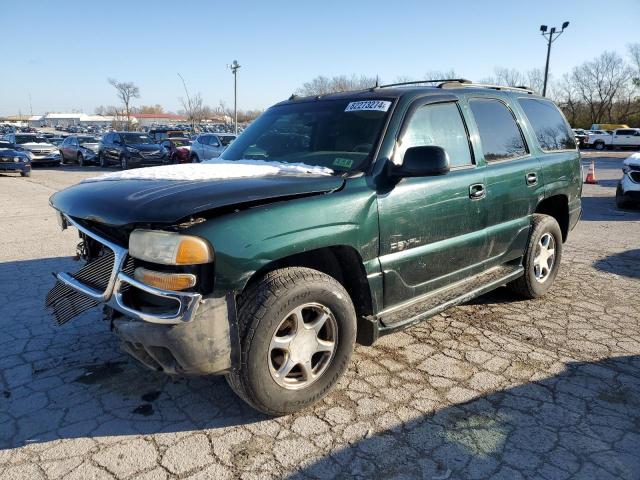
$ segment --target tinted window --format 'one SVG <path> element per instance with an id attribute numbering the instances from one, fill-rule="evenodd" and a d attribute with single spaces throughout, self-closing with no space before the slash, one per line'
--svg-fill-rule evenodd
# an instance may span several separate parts
<path id="1" fill-rule="evenodd" d="M 416 110 L 410 120 L 407 128 L 403 136 L 401 146 L 403 151 L 410 147 L 431 145 L 443 147 L 449 156 L 451 167 L 468 165 L 472 164 L 470 149 L 467 133 L 457 106 L 454 102 L 444 104 L 436 104 L 423 106 Z"/>
<path id="2" fill-rule="evenodd" d="M 618 135 L 631 135 L 635 134 L 635 131 L 633 130 L 617 130 L 616 133 Z"/>
<path id="3" fill-rule="evenodd" d="M 563 116 L 556 106 L 552 102 L 544 100 L 527 98 L 518 100 L 529 122 L 533 128 L 541 148 L 545 151 L 556 151 L 576 148 L 574 136 Z"/>
<path id="4" fill-rule="evenodd" d="M 471 99 L 469 104 L 474 116 L 479 132 L 484 156 L 487 162 L 519 157 L 528 153 L 520 130 L 510 109 L 501 101 L 493 99 Z"/>

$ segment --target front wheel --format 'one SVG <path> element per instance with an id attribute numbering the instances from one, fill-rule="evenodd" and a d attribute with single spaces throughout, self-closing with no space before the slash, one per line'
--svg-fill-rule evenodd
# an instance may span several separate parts
<path id="1" fill-rule="evenodd" d="M 128 160 L 126 156 L 125 155 L 121 155 L 120 158 L 120 166 L 122 170 L 127 170 L 129 167 Z"/>
<path id="2" fill-rule="evenodd" d="M 107 168 L 108 164 L 107 160 L 104 153 L 103 152 L 99 152 L 98 156 L 99 158 L 99 164 L 101 168 Z"/>
<path id="3" fill-rule="evenodd" d="M 525 298 L 532 299 L 544 295 L 551 287 L 558 272 L 562 253 L 562 234 L 556 219 L 550 216 L 534 213 L 529 240 L 524 256 L 524 275 L 507 285 L 511 290 Z"/>
<path id="4" fill-rule="evenodd" d="M 603 142 L 597 142 L 594 144 L 594 148 L 599 151 L 605 150 L 604 149 L 605 146 Z"/>
<path id="5" fill-rule="evenodd" d="M 84 158 L 82 154 L 80 153 L 78 153 L 77 158 L 77 162 L 80 167 L 83 167 L 84 165 Z"/>
<path id="6" fill-rule="evenodd" d="M 238 299 L 238 317 L 241 339 L 242 359 L 240 369 L 227 375 L 227 380 L 232 389 L 244 400 L 257 410 L 270 415 L 285 415 L 302 409 L 318 401 L 336 384 L 347 367 L 354 348 L 356 333 L 356 316 L 354 307 L 347 292 L 337 280 L 318 271 L 307 268 L 294 267 L 275 270 L 249 286 Z"/>

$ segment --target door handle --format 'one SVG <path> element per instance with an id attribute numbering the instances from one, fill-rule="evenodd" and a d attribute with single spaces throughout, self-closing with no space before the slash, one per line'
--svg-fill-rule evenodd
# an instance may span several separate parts
<path id="1" fill-rule="evenodd" d="M 526 184 L 532 186 L 537 184 L 537 175 L 535 172 L 531 172 L 526 174 Z"/>
<path id="2" fill-rule="evenodd" d="M 483 198 L 487 195 L 486 194 L 485 188 L 483 184 L 474 184 L 469 187 L 469 197 L 473 200 L 478 200 Z"/>

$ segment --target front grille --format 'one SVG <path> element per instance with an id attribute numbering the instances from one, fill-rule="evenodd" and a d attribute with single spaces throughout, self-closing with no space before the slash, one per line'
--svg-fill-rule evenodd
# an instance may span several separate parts
<path id="1" fill-rule="evenodd" d="M 639 183 L 640 183 L 640 171 L 633 171 L 629 173 L 630 177 L 634 182 Z"/>
<path id="2" fill-rule="evenodd" d="M 99 302 L 56 280 L 55 286 L 49 291 L 45 300 L 45 307 L 51 309 L 58 325 L 62 325 L 76 316 L 93 307 L 97 306 Z M 75 279 L 101 292 L 105 292 L 114 267 L 114 253 L 105 247 L 101 256 L 85 265 L 72 275 Z M 134 269 L 133 258 L 127 257 L 123 270 L 127 274 L 132 276 Z"/>
<path id="3" fill-rule="evenodd" d="M 55 153 L 53 152 L 55 151 L 47 150 L 31 150 L 31 154 L 32 153 L 35 155 L 47 155 Z"/>

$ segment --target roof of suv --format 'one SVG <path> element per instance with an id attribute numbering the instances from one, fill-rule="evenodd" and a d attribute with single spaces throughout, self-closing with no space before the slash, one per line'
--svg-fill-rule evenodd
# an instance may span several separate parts
<path id="1" fill-rule="evenodd" d="M 279 105 L 320 100 L 360 99 L 364 100 L 377 99 L 381 97 L 390 98 L 398 98 L 406 96 L 415 97 L 426 93 L 439 94 L 445 93 L 462 94 L 485 93 L 489 91 L 500 92 L 498 91 L 512 92 L 516 92 L 536 97 L 540 97 L 527 87 L 514 87 L 498 85 L 491 85 L 475 84 L 467 82 L 455 81 L 446 81 L 436 85 L 421 85 L 410 82 L 407 84 L 396 84 L 388 86 L 374 87 L 364 90 L 348 91 L 315 96 L 308 96 L 304 97 L 293 95 L 288 99 L 277 104 Z"/>

